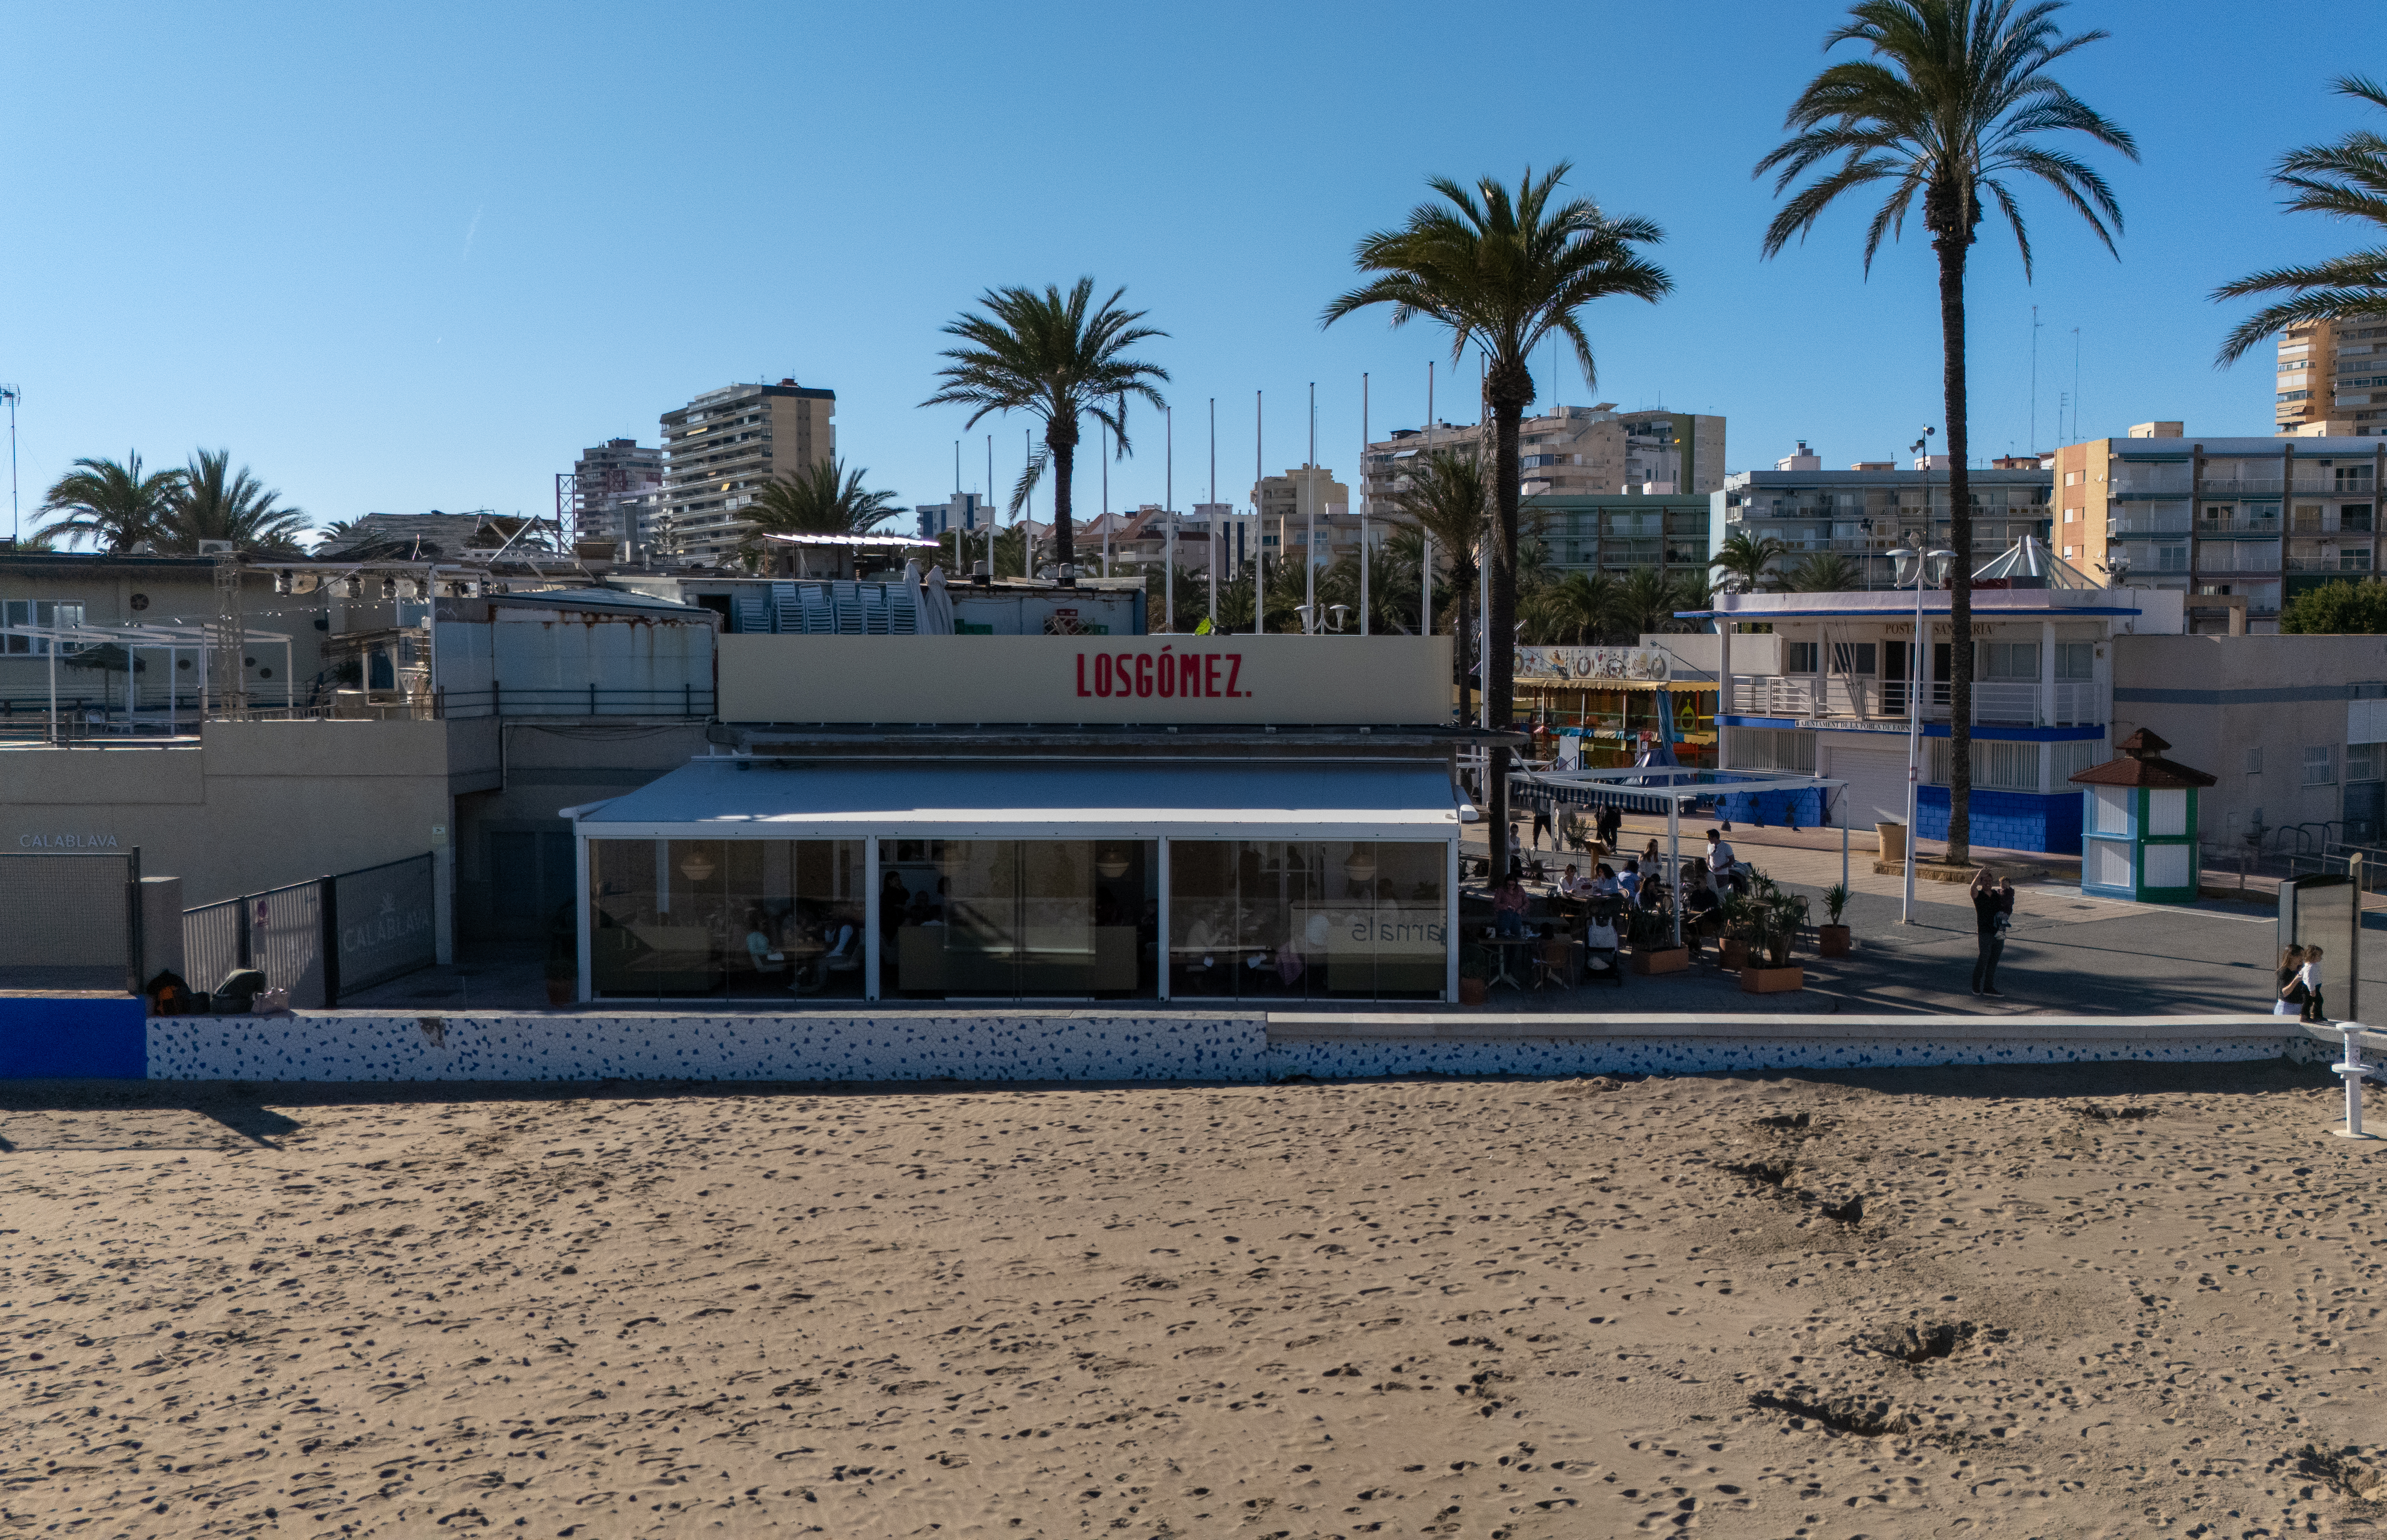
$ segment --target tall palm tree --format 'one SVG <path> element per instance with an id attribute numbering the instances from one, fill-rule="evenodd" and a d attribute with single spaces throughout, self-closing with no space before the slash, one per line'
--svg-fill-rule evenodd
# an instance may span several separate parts
<path id="1" fill-rule="evenodd" d="M 2215 301 L 2280 293 L 2292 296 L 2257 312 L 2229 333 L 2216 361 L 2227 367 L 2269 336 L 2293 324 L 2387 315 L 2387 247 L 2376 246 L 2318 263 L 2258 271 L 2213 291 Z M 2370 130 L 2357 130 L 2332 143 L 2301 147 L 2282 156 L 2272 175 L 2273 183 L 2291 194 L 2284 206 L 2291 212 L 2309 212 L 2387 227 L 2387 138 Z M 2387 109 L 2387 86 L 2362 76 L 2346 76 L 2332 82 L 2333 91 Z"/>
<path id="2" fill-rule="evenodd" d="M 1771 535 L 1752 538 L 1745 529 L 1737 529 L 1727 534 L 1709 565 L 1711 569 L 1741 579 L 1750 592 L 1758 591 L 1773 575 L 1768 569 L 1789 551 L 1789 546 Z"/>
<path id="3" fill-rule="evenodd" d="M 1140 324 L 1146 312 L 1120 309 L 1123 286 L 1090 311 L 1094 280 L 1082 276 L 1066 297 L 1051 284 L 1041 294 L 1021 285 L 987 291 L 979 300 L 986 314 L 965 314 L 942 329 L 964 344 L 940 355 L 952 361 L 939 372 L 944 384 L 924 405 L 963 405 L 974 409 L 965 430 L 993 411 L 1022 410 L 1045 423 L 1044 447 L 1029 460 L 1014 489 L 1009 511 L 1017 516 L 1049 464 L 1055 473 L 1054 549 L 1065 586 L 1076 582 L 1071 519 L 1072 474 L 1081 416 L 1090 415 L 1111 430 L 1119 460 L 1128 454 L 1126 399 L 1133 395 L 1158 410 L 1167 405 L 1154 385 L 1170 378 L 1164 368 L 1124 356 L 1128 347 L 1168 334 Z"/>
<path id="4" fill-rule="evenodd" d="M 64 540 L 72 546 L 88 541 L 111 552 L 123 553 L 161 536 L 185 473 L 176 468 L 145 474 L 139 453 L 129 451 L 123 462 L 103 458 L 82 458 L 48 489 L 39 513 L 65 515 L 33 531 L 34 541 Z"/>
<path id="5" fill-rule="evenodd" d="M 898 514 L 894 491 L 864 489 L 867 468 L 852 467 L 833 455 L 767 481 L 739 513 L 754 526 L 741 540 L 737 551 L 751 563 L 763 554 L 764 535 L 855 535 L 872 532 Z"/>
<path id="6" fill-rule="evenodd" d="M 1556 332 L 1571 342 L 1588 389 L 1598 375 L 1593 352 L 1581 326 L 1581 312 L 1596 299 L 1621 295 L 1654 302 L 1672 290 L 1671 278 L 1634 249 L 1663 240 L 1658 225 L 1635 216 L 1610 217 L 1588 198 L 1553 204 L 1553 195 L 1572 167 L 1562 161 L 1537 179 L 1528 169 L 1514 192 L 1487 174 L 1471 190 L 1446 177 L 1427 183 L 1443 201 L 1417 206 L 1401 228 L 1369 234 L 1358 246 L 1354 261 L 1370 280 L 1330 303 L 1322 325 L 1371 305 L 1390 305 L 1395 327 L 1420 316 L 1449 329 L 1455 360 L 1472 345 L 1485 357 L 1484 404 L 1494 427 L 1491 474 L 1496 538 L 1491 542 L 1489 714 L 1495 728 L 1509 727 L 1513 714 L 1513 638 L 1516 617 L 1520 499 L 1519 424 L 1536 392 L 1528 363 L 1541 339 Z M 1495 830 L 1506 826 L 1508 751 L 1495 748 L 1490 760 L 1488 818 Z M 1492 878 L 1505 876 L 1506 846 L 1492 839 Z"/>
<path id="7" fill-rule="evenodd" d="M 227 449 L 194 451 L 176 488 L 159 544 L 167 549 L 187 553 L 197 551 L 200 540 L 225 540 L 237 547 L 295 552 L 309 522 L 302 509 L 280 504 L 278 491 L 265 487 L 246 466 L 232 472 Z"/>
<path id="8" fill-rule="evenodd" d="M 1777 196 L 1812 169 L 1825 168 L 1791 196 L 1766 227 L 1762 248 L 1767 259 L 1807 233 L 1842 195 L 1886 185 L 1887 195 L 1870 221 L 1863 249 L 1866 271 L 1886 234 L 1895 240 L 1917 197 L 1938 261 L 1954 574 L 1951 594 L 1951 772 L 1947 860 L 1961 865 L 1969 855 L 1972 529 L 1967 460 L 1964 281 L 1968 251 L 1992 200 L 2016 238 L 2027 281 L 2033 258 L 2013 180 L 2037 178 L 2083 218 L 2111 252 L 2123 221 L 2118 205 L 2102 174 L 2073 154 L 2044 142 L 2052 133 L 2078 133 L 2137 159 L 2132 137 L 2044 73 L 2052 63 L 2107 34 L 2099 30 L 2065 37 L 2052 21 L 2062 0 L 1861 0 L 1823 44 L 1861 44 L 1875 57 L 1832 64 L 1807 84 L 1786 116 L 1791 136 L 1757 164 L 1756 175 L 1774 170 Z"/>
<path id="9" fill-rule="evenodd" d="M 1845 591 L 1861 587 L 1863 579 L 1862 572 L 1849 557 L 1836 553 L 1818 553 L 1806 556 L 1788 574 L 1787 587 L 1793 592 L 1811 593 Z"/>
<path id="10" fill-rule="evenodd" d="M 1491 529 L 1490 503 L 1479 458 L 1446 449 L 1433 452 L 1410 470 L 1408 485 L 1394 494 L 1388 514 L 1396 528 L 1410 530 L 1432 542 L 1432 551 L 1450 593 L 1454 616 L 1454 688 L 1462 706 L 1466 700 L 1472 630 L 1467 620 L 1476 594 L 1479 562 Z"/>
<path id="11" fill-rule="evenodd" d="M 1636 640 L 1640 635 L 1657 633 L 1671 627 L 1677 609 L 1695 607 L 1695 603 L 1686 603 L 1683 586 L 1655 566 L 1635 568 L 1619 586 L 1613 621 L 1616 630 L 1629 632 Z"/>

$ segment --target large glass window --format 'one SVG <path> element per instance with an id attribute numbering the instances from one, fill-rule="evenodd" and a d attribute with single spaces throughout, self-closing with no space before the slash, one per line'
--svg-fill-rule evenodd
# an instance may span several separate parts
<path id="1" fill-rule="evenodd" d="M 1157 993 L 1157 844 L 1130 840 L 881 840 L 880 915 L 883 994 L 918 998 L 1152 998 Z"/>
<path id="2" fill-rule="evenodd" d="M 1171 841 L 1171 993 L 1174 998 L 1303 999 L 1439 999 L 1445 993 L 1447 953 L 1446 845 L 1440 842 L 1249 842 Z"/>
<path id="3" fill-rule="evenodd" d="M 864 993 L 865 846 L 862 840 L 590 840 L 589 845 L 591 973 L 596 994 L 608 998 L 826 996 L 854 999 Z"/>

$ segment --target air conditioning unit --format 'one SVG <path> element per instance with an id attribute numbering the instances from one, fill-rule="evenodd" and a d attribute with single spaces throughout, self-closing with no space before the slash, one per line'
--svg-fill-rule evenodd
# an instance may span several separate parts
<path id="1" fill-rule="evenodd" d="M 234 543 L 229 540 L 202 538 L 197 541 L 197 554 L 204 556 L 219 554 L 233 554 L 235 550 Z"/>

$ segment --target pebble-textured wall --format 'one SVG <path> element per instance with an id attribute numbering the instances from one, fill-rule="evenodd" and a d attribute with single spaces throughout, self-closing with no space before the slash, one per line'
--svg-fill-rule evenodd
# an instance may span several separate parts
<path id="1" fill-rule="evenodd" d="M 2254 1023 L 2115 1036 L 2002 1029 L 1994 1018 L 1917 1017 L 1834 1034 L 1753 1020 L 1737 1030 L 1686 1016 L 1684 1031 L 1581 1029 L 1570 1037 L 1557 1021 L 1543 1034 L 1433 1036 L 1416 1028 L 1364 1036 L 1360 1022 L 1325 1035 L 1270 1034 L 1260 1015 L 1098 1016 L 1092 1013 L 874 1016 L 464 1015 L 428 1016 L 334 1012 L 272 1017 L 170 1017 L 148 1022 L 149 1079 L 336 1081 L 692 1079 L 801 1081 L 1015 1080 L 1271 1081 L 1299 1075 L 1320 1079 L 1418 1075 L 1666 1074 L 1945 1065 L 2103 1061 L 2209 1062 L 2328 1054 L 2283 1018 L 2277 1033 Z M 1469 1018 L 1452 1016 L 1434 1023 L 1466 1030 Z"/>

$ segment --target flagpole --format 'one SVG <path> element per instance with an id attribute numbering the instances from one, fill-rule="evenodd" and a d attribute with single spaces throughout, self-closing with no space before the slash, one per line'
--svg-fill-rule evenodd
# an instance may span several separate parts
<path id="1" fill-rule="evenodd" d="M 1210 514 L 1207 524 L 1209 531 L 1208 589 L 1208 616 L 1214 633 L 1218 627 L 1219 567 L 1221 556 L 1221 542 L 1224 531 L 1216 492 L 1216 398 L 1209 399 L 1209 494 Z"/>
<path id="2" fill-rule="evenodd" d="M 1360 613 L 1360 636 L 1370 636 L 1369 613 L 1370 608 L 1369 497 L 1366 478 L 1369 435 L 1369 373 L 1362 372 L 1362 445 L 1358 481 L 1360 507 L 1359 578 Z"/>
<path id="3" fill-rule="evenodd" d="M 1175 616 L 1173 592 L 1176 549 L 1177 522 L 1173 503 L 1173 409 L 1165 407 L 1165 468 L 1164 513 L 1168 522 L 1166 539 L 1164 591 L 1167 612 L 1164 630 L 1173 632 Z"/>

